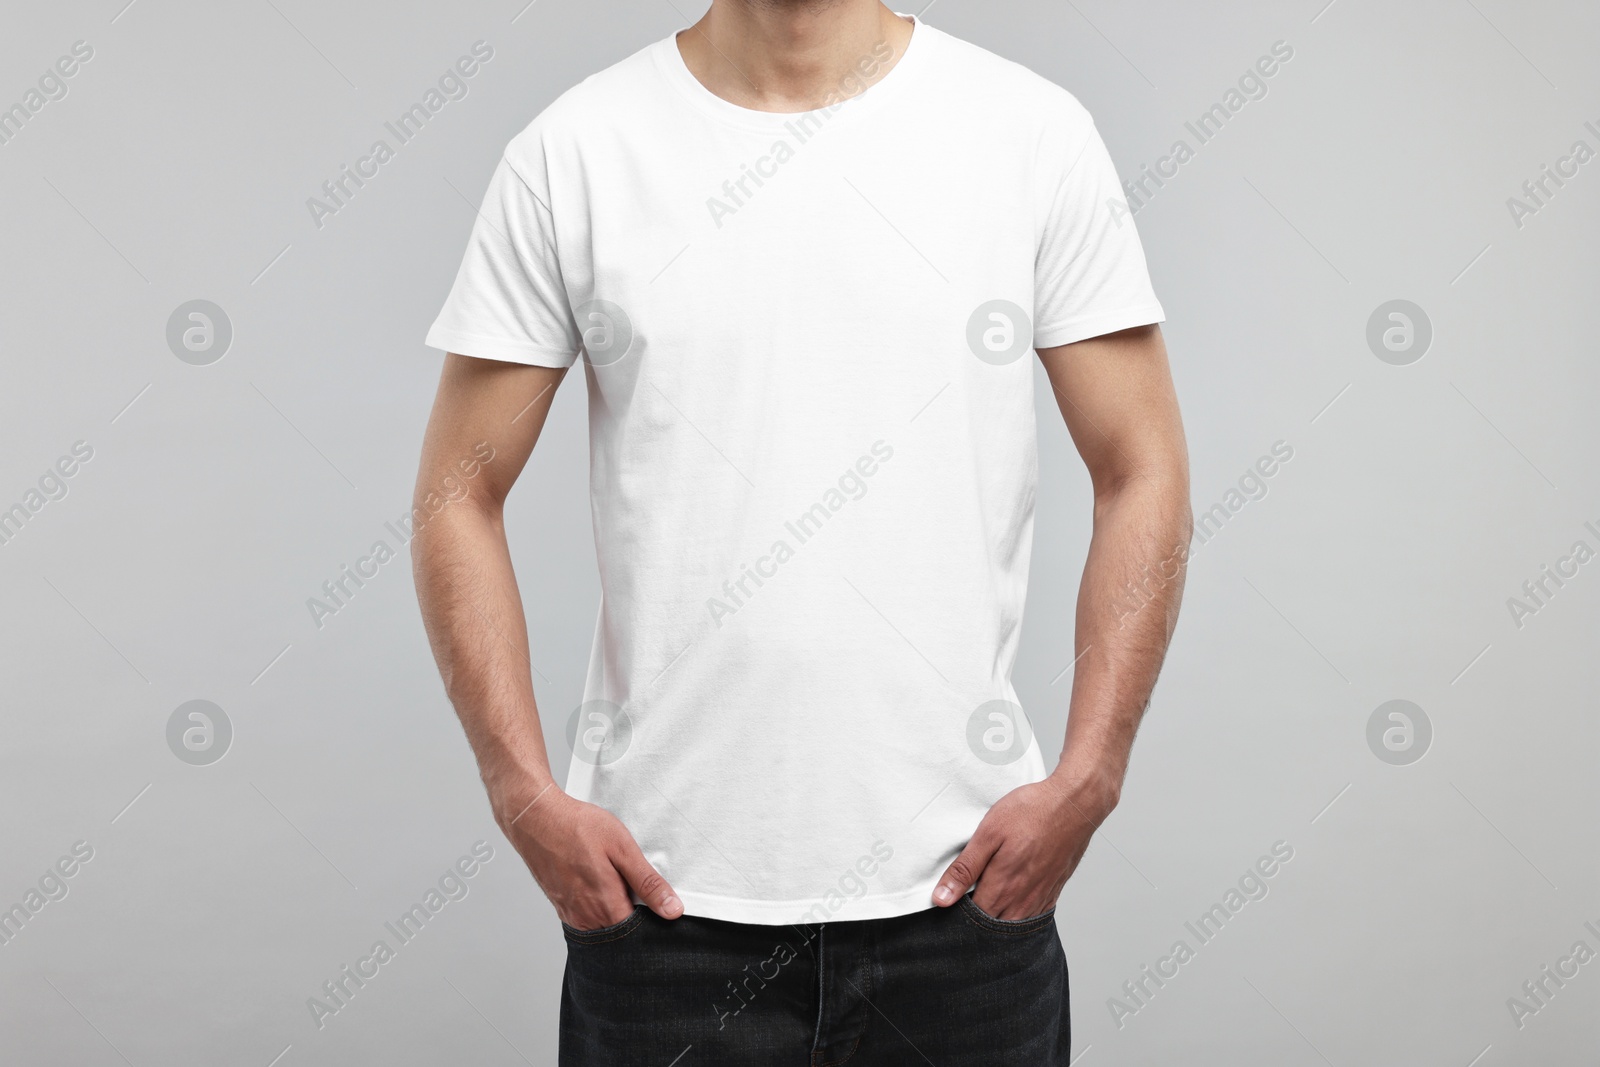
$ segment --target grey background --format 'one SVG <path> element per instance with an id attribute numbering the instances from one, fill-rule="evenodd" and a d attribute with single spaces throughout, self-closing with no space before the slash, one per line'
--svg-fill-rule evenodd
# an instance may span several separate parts
<path id="1" fill-rule="evenodd" d="M 5 734 L 0 753 L 0 904 L 9 907 L 80 839 L 95 855 L 0 953 L 0 1062 L 8 1064 L 552 1064 L 563 943 L 552 911 L 494 826 L 425 644 L 404 554 L 319 631 L 304 603 L 405 511 L 439 358 L 420 344 L 458 262 L 478 199 L 502 145 L 563 88 L 699 16 L 669 2 L 195 3 L 8 5 L 0 38 L 0 103 L 8 106 L 80 38 L 96 54 L 0 154 L 1 507 L 10 507 L 79 439 L 95 455 L 0 553 Z M 1600 923 L 1593 704 L 1600 563 L 1590 563 L 1519 630 L 1505 602 L 1600 520 L 1593 414 L 1598 160 L 1518 229 L 1505 202 L 1600 120 L 1600 12 L 1577 2 L 1046 3 L 941 1 L 928 21 L 1057 79 L 1091 108 L 1125 178 L 1155 159 L 1277 39 L 1295 58 L 1139 212 L 1190 434 L 1196 511 L 1210 508 L 1279 439 L 1295 455 L 1195 558 L 1183 619 L 1121 803 L 1067 889 L 1058 915 L 1071 966 L 1079 1064 L 1565 1065 L 1596 1062 L 1600 962 L 1590 963 L 1519 1030 L 1505 1001 Z M 583 385 L 567 384 L 509 513 L 549 743 L 565 763 L 565 717 L 579 700 L 597 596 L 587 505 Z M 1042 407 L 1043 469 L 1030 615 L 1016 684 L 1048 752 L 1063 730 L 1073 598 L 1089 532 L 1088 484 L 1057 415 Z M 480 38 L 496 57 L 340 214 L 316 229 L 304 203 Z M 305 1004 L 480 838 L 496 849 L 469 889 L 319 1031 Z M 1270 887 L 1119 1029 L 1106 1005 L 1279 839 L 1296 850 Z M 167 317 L 189 299 L 215 300 L 233 321 L 232 350 L 210 367 L 182 363 L 165 345 Z M 1425 359 L 1392 367 L 1366 347 L 1368 315 L 1393 298 L 1420 304 L 1435 330 Z M 233 724 L 232 749 L 208 767 L 181 762 L 166 745 L 171 712 L 196 698 L 217 702 Z M 1434 725 L 1426 758 L 1394 767 L 1367 748 L 1367 718 L 1391 698 L 1416 702 Z"/>

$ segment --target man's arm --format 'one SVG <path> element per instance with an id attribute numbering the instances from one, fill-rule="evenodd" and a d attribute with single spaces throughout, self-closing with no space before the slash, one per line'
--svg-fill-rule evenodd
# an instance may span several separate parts
<path id="1" fill-rule="evenodd" d="M 1094 497 L 1093 534 L 1078 597 L 1074 654 L 1077 658 L 1065 741 L 1059 764 L 1048 780 L 1011 791 L 993 806 L 935 890 L 935 904 L 950 905 L 976 882 L 975 904 L 999 918 L 1024 918 L 1049 910 L 1086 850 L 1093 832 L 1118 803 L 1137 726 L 1151 694 L 1176 623 L 1192 530 L 1186 446 L 1160 328 L 1145 326 L 1039 352 L 1071 436 L 1091 475 Z"/>
<path id="2" fill-rule="evenodd" d="M 662 917 L 677 918 L 683 907 L 669 885 L 647 861 L 625 827 L 606 810 L 571 798 L 555 785 L 544 746 L 532 684 L 525 619 L 504 530 L 503 504 L 536 443 L 564 370 L 484 360 L 448 355 L 425 438 L 414 503 L 428 519 L 412 541 L 414 575 L 425 626 L 446 688 L 475 753 L 497 823 L 527 863 L 563 921 L 582 930 L 619 922 L 632 912 L 629 886 Z M 467 478 L 460 463 L 480 460 L 476 473 Z"/>

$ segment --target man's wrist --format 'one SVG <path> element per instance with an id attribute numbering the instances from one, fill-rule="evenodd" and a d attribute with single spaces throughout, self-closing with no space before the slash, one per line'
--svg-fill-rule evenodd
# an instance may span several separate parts
<path id="1" fill-rule="evenodd" d="M 495 819 L 503 831 L 507 832 L 532 809 L 561 792 L 548 772 L 541 774 L 534 771 L 521 770 L 502 772 L 483 776 Z"/>
<path id="2" fill-rule="evenodd" d="M 1074 766 L 1063 761 L 1049 777 L 1048 781 L 1054 784 L 1065 802 L 1081 816 L 1097 826 L 1105 820 L 1115 808 L 1120 799 L 1122 775 L 1111 769 L 1101 766 Z"/>

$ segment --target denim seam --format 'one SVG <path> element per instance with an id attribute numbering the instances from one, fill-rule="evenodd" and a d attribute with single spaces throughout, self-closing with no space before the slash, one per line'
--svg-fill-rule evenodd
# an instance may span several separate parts
<path id="1" fill-rule="evenodd" d="M 643 909 L 636 909 L 633 915 L 613 926 L 600 928 L 592 931 L 582 931 L 563 924 L 567 937 L 576 943 L 588 945 L 609 943 L 621 939 L 631 933 L 635 927 L 643 921 Z"/>
<path id="2" fill-rule="evenodd" d="M 825 1007 L 825 990 L 826 986 L 825 975 L 825 945 L 826 923 L 818 926 L 816 953 L 818 1011 L 814 1033 L 812 1055 L 817 1053 L 821 1037 L 822 1024 Z"/>
<path id="3" fill-rule="evenodd" d="M 1019 936 L 1035 933 L 1049 925 L 1054 920 L 1055 908 L 1037 916 L 1022 920 L 1003 920 L 984 913 L 968 898 L 964 898 L 964 902 L 967 906 L 963 909 L 963 915 L 969 923 L 982 929 L 1009 936 Z"/>
<path id="4" fill-rule="evenodd" d="M 864 1036 L 865 1027 L 871 1018 L 870 1014 L 866 1014 L 866 1018 L 849 1050 L 844 1054 L 842 1058 L 824 1063 L 819 1067 L 840 1067 L 851 1059 L 859 1049 Z M 864 981 L 867 987 L 867 993 L 857 988 L 856 992 L 861 995 L 868 1007 L 873 1007 L 869 994 L 872 987 L 871 973 L 872 969 L 870 958 L 868 959 L 864 975 Z M 863 960 L 869 955 L 865 949 L 862 954 Z"/>
<path id="5" fill-rule="evenodd" d="M 851 1041 L 850 1050 L 842 1058 L 827 1062 L 820 1067 L 838 1067 L 851 1061 L 852 1057 L 861 1050 L 861 1039 L 867 1036 L 867 1022 L 872 1022 L 872 1013 L 861 1013 L 865 1016 L 860 1029 L 856 1031 L 856 1040 Z M 867 950 L 862 950 L 861 958 L 868 962 L 861 979 L 868 985 L 866 990 L 855 990 L 874 1012 L 878 1008 L 872 1008 L 872 998 L 867 995 L 872 989 L 872 960 L 867 959 Z"/>

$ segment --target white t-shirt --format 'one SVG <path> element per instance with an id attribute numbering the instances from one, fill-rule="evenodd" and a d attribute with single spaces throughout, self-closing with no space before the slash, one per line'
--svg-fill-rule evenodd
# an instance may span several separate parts
<path id="1" fill-rule="evenodd" d="M 1067 92 L 1019 66 L 918 22 L 900 62 L 863 93 L 847 81 L 835 106 L 802 115 L 751 111 L 714 96 L 691 73 L 669 37 L 565 92 L 511 142 L 493 176 L 456 282 L 426 342 L 463 355 L 551 367 L 571 366 L 582 346 L 589 398 L 592 512 L 603 593 L 583 707 L 565 719 L 574 751 L 567 790 L 618 815 L 694 916 L 763 924 L 880 918 L 926 909 L 940 874 L 999 796 L 1044 776 L 1045 764 L 1010 682 L 1027 588 L 1037 470 L 1032 351 L 1164 319 L 1113 166 L 1086 110 Z M 868 73 L 893 54 L 886 42 L 861 60 Z"/>

